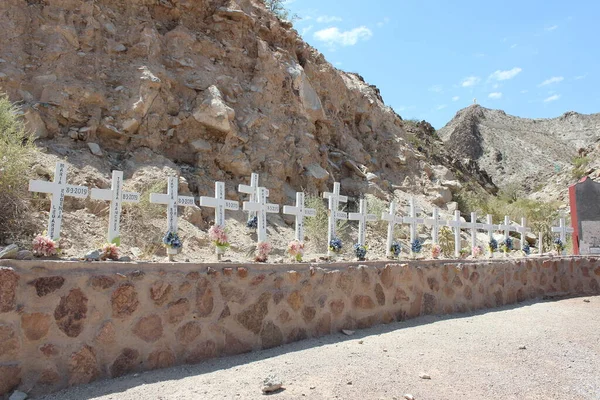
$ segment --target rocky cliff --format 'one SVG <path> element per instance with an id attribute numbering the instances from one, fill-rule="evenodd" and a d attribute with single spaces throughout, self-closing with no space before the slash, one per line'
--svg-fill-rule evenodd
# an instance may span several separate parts
<path id="1" fill-rule="evenodd" d="M 475 104 L 458 112 L 454 118 L 438 132 L 451 154 L 461 159 L 465 158 L 477 162 L 480 168 L 488 172 L 495 183 L 501 186 L 514 182 L 532 188 L 558 173 L 565 170 L 570 171 L 573 158 L 600 140 L 600 114 L 585 115 L 572 112 L 568 112 L 557 118 L 549 119 L 528 119 L 511 116 L 500 110 L 491 110 Z"/>

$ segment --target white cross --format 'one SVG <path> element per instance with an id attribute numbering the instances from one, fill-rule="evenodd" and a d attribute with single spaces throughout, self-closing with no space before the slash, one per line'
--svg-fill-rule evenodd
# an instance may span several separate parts
<path id="1" fill-rule="evenodd" d="M 571 227 L 567 227 L 565 222 L 565 218 L 560 218 L 559 223 L 559 227 L 552 227 L 552 232 L 561 234 L 560 235 L 560 239 L 563 244 L 564 245 L 566 241 L 566 234 L 572 234 L 575 230 Z M 566 254 L 566 250 L 563 250 L 563 254 Z"/>
<path id="2" fill-rule="evenodd" d="M 415 241 L 417 233 L 417 224 L 424 224 L 424 219 L 416 217 L 417 213 L 421 211 L 420 209 L 415 206 L 414 197 L 411 197 L 409 203 L 409 216 L 403 217 L 403 224 L 410 224 L 410 235 L 411 249 L 412 247 L 412 243 Z"/>
<path id="3" fill-rule="evenodd" d="M 377 221 L 377 216 L 373 214 L 367 214 L 367 203 L 365 199 L 360 199 L 359 212 L 357 213 L 348 213 L 348 220 L 357 220 L 359 225 L 358 236 L 357 244 L 364 245 L 366 241 L 366 225 L 367 221 Z"/>
<path id="4" fill-rule="evenodd" d="M 139 203 L 141 194 L 133 192 L 123 192 L 123 171 L 112 171 L 112 178 L 111 189 L 105 189 L 91 188 L 91 199 L 110 201 L 109 219 L 108 234 L 107 238 L 109 243 L 113 243 L 120 247 L 120 220 L 122 209 L 122 205 L 124 202 L 135 203 Z"/>
<path id="5" fill-rule="evenodd" d="M 239 204 L 237 201 L 227 200 L 225 198 L 225 183 L 216 181 L 215 184 L 215 197 L 200 196 L 200 205 L 202 206 L 215 208 L 215 225 L 225 227 L 225 210 L 239 210 Z"/>
<path id="6" fill-rule="evenodd" d="M 497 224 L 493 224 L 493 216 L 489 214 L 487 214 L 486 221 L 486 223 L 481 225 L 482 229 L 486 230 L 488 233 L 488 241 L 489 243 L 493 239 L 493 235 L 494 231 L 498 229 L 498 225 Z"/>
<path id="7" fill-rule="evenodd" d="M 464 225 L 469 228 L 470 228 L 471 232 L 471 250 L 473 255 L 473 249 L 476 247 L 477 243 L 476 237 L 477 235 L 477 231 L 480 229 L 484 229 L 484 224 L 481 223 L 477 223 L 477 213 L 475 212 L 471 212 L 471 222 Z"/>
<path id="8" fill-rule="evenodd" d="M 539 232 L 538 243 L 538 252 L 540 256 L 543 254 L 543 233 L 541 232 Z"/>
<path id="9" fill-rule="evenodd" d="M 448 220 L 448 226 L 454 228 L 455 240 L 455 257 L 460 257 L 461 243 L 461 227 L 470 227 L 470 224 L 462 222 L 459 210 L 455 210 L 454 220 Z"/>
<path id="10" fill-rule="evenodd" d="M 396 204 L 393 200 L 390 203 L 389 213 L 383 212 L 381 218 L 383 220 L 388 221 L 387 243 L 386 256 L 389 257 L 392 255 L 391 248 L 393 241 L 394 228 L 396 224 L 402 224 L 403 220 L 403 216 L 398 216 L 395 214 L 396 208 Z"/>
<path id="11" fill-rule="evenodd" d="M 251 181 L 250 186 L 242 184 L 238 185 L 238 191 L 242 193 L 249 194 L 249 202 L 253 203 L 258 201 L 259 174 L 255 173 L 251 173 Z M 249 211 L 249 220 L 256 216 L 258 214 L 254 211 Z M 267 198 L 269 195 L 269 190 L 265 188 Z"/>
<path id="12" fill-rule="evenodd" d="M 323 195 L 324 198 L 328 199 L 329 219 L 328 217 L 328 249 L 332 239 L 336 238 L 336 220 L 347 220 L 348 216 L 346 212 L 340 211 L 338 210 L 340 201 L 342 203 L 346 203 L 348 200 L 347 196 L 340 195 L 340 182 L 334 182 L 333 192 L 324 192 Z M 331 251 L 329 249 L 327 254 L 331 255 Z"/>
<path id="13" fill-rule="evenodd" d="M 522 216 L 521 221 L 521 225 L 516 227 L 516 231 L 520 233 L 521 241 L 520 249 L 523 250 L 525 241 L 525 237 L 526 233 L 529 229 L 526 225 L 526 218 Z"/>
<path id="14" fill-rule="evenodd" d="M 86 198 L 89 191 L 87 187 L 70 185 L 66 183 L 67 171 L 67 164 L 63 162 L 57 162 L 56 164 L 53 182 L 34 180 L 29 180 L 29 191 L 35 192 L 48 193 L 52 194 L 48 225 L 47 236 L 53 240 L 58 240 L 60 237 L 60 233 L 62 222 L 64 200 L 65 196 L 69 196 L 79 198 Z"/>
<path id="15" fill-rule="evenodd" d="M 438 244 L 438 240 L 439 228 L 445 225 L 446 221 L 439 219 L 439 209 L 436 207 L 434 207 L 432 213 L 432 218 L 427 218 L 424 220 L 424 224 L 433 228 L 431 233 L 432 237 L 432 244 Z"/>
<path id="16" fill-rule="evenodd" d="M 504 233 L 505 239 L 509 237 L 511 231 L 515 231 L 516 227 L 512 225 L 510 225 L 510 218 L 506 215 L 504 219 L 504 224 L 502 224 L 498 225 L 498 229 L 505 232 Z"/>
<path id="17" fill-rule="evenodd" d="M 243 210 L 248 211 L 253 211 L 257 213 L 257 218 L 258 222 L 257 229 L 257 237 L 258 243 L 265 242 L 267 241 L 267 213 L 279 213 L 279 205 L 267 203 L 268 190 L 263 187 L 258 187 L 258 197 L 256 202 L 243 202 Z"/>
<path id="18" fill-rule="evenodd" d="M 300 242 L 304 242 L 304 217 L 315 217 L 317 214 L 315 209 L 309 208 L 305 208 L 305 196 L 303 192 L 296 192 L 296 206 L 287 206 L 287 205 L 283 207 L 283 214 L 295 215 L 295 239 Z"/>
<path id="19" fill-rule="evenodd" d="M 186 206 L 197 207 L 195 203 L 194 197 L 184 196 L 178 196 L 178 184 L 179 182 L 178 177 L 168 177 L 168 185 L 167 194 L 151 193 L 150 196 L 150 203 L 163 204 L 167 205 L 167 220 L 168 232 L 176 234 L 178 230 L 178 213 L 177 206 Z"/>

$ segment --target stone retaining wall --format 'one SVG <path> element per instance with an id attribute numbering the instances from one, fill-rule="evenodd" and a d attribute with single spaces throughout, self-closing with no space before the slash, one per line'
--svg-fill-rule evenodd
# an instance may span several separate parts
<path id="1" fill-rule="evenodd" d="M 208 358 L 240 353 L 336 332 L 343 328 L 354 329 L 416 317 L 425 314 L 446 314 L 510 304 L 548 294 L 600 294 L 600 263 L 594 258 L 575 257 L 558 259 L 495 260 L 467 262 L 417 261 L 404 264 L 377 262 L 315 265 L 301 264 L 260 265 L 121 263 L 92 263 L 0 260 L 0 397 L 16 389 L 33 393 L 45 393 L 98 379 L 185 363 L 197 363 Z"/>

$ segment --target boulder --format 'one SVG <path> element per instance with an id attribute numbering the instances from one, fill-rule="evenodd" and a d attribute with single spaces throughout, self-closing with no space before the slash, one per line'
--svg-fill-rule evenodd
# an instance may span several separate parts
<path id="1" fill-rule="evenodd" d="M 200 100 L 199 104 L 193 112 L 194 119 L 206 127 L 224 134 L 230 133 L 232 130 L 232 123 L 235 117 L 235 111 L 225 103 L 219 90 L 216 86 L 212 85 L 206 91 L 204 98 L 202 100 L 198 95 L 197 102 Z"/>

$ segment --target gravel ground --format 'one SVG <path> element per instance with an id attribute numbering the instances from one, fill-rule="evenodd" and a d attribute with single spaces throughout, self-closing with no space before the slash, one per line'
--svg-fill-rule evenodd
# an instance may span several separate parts
<path id="1" fill-rule="evenodd" d="M 474 313 L 442 317 L 429 316 L 359 331 L 350 336 L 338 334 L 244 355 L 219 359 L 194 366 L 184 366 L 149 372 L 72 388 L 44 398 L 49 399 L 251 399 L 262 398 L 261 383 L 271 373 L 277 374 L 283 382 L 284 389 L 270 397 L 276 399 L 403 399 L 405 394 L 411 394 L 417 399 L 600 399 L 600 296 L 529 303 Z M 419 378 L 426 373 L 431 379 Z"/>

